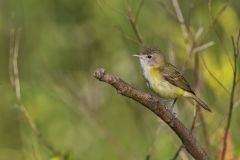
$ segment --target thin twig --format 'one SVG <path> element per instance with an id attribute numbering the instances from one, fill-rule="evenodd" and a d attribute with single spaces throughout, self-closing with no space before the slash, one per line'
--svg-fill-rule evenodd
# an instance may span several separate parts
<path id="1" fill-rule="evenodd" d="M 140 42 L 125 34 L 123 30 L 119 27 L 117 27 L 117 30 L 120 32 L 123 37 L 124 38 L 129 40 L 141 46 L 141 43 Z"/>
<path id="2" fill-rule="evenodd" d="M 188 56 L 184 62 L 183 64 L 182 71 L 186 70 L 185 69 L 185 67 L 192 56 L 194 53 L 197 57 L 196 53 L 197 53 L 212 46 L 214 44 L 213 42 L 209 42 L 204 44 L 200 46 L 196 46 L 196 40 L 202 35 L 203 31 L 200 26 L 200 28 L 195 35 L 194 37 L 191 32 L 185 23 L 184 20 L 181 10 L 178 3 L 178 0 L 172 0 L 173 5 L 175 9 L 178 19 L 181 25 L 182 31 L 185 39 L 185 43 L 186 41 L 187 43 L 187 39 L 189 39 L 188 41 L 191 42 L 191 47 L 186 43 L 186 48 L 188 52 Z M 173 159 L 177 159 L 178 156 L 180 152 L 184 146 L 180 146 L 176 153 L 175 154 Z M 192 124 L 194 127 L 195 123 L 195 120 L 193 120 Z M 206 122 L 202 121 L 204 119 L 200 119 L 202 124 Z M 206 137 L 205 137 L 206 139 L 208 138 Z M 196 72 L 198 72 L 197 70 Z M 199 80 L 198 82 L 200 82 Z"/>
<path id="3" fill-rule="evenodd" d="M 167 6 L 164 2 L 160 1 L 157 2 L 161 5 L 160 6 L 165 10 L 165 13 L 168 13 L 166 14 L 176 22 L 179 23 L 179 21 L 176 15 L 172 10 L 171 8 Z"/>
<path id="4" fill-rule="evenodd" d="M 206 63 L 203 57 L 200 55 L 200 57 L 204 67 L 205 67 L 206 70 L 213 79 L 219 84 L 228 95 L 230 95 L 230 91 L 219 81 L 215 75 L 211 72 Z"/>
<path id="5" fill-rule="evenodd" d="M 203 135 L 204 135 L 204 139 L 208 152 L 209 153 L 210 153 L 210 149 L 211 149 L 209 138 L 210 138 L 209 135 L 206 124 L 205 119 L 201 110 L 199 112 L 199 118 L 201 122 Z"/>
<path id="6" fill-rule="evenodd" d="M 194 67 L 197 79 L 196 93 L 197 92 L 198 92 L 201 87 L 202 81 L 201 77 L 199 73 L 199 60 L 198 55 L 195 55 L 195 67 Z M 195 106 L 196 110 L 195 111 L 194 116 L 191 127 L 191 131 L 192 133 L 196 125 L 196 122 L 197 114 L 201 114 L 202 113 L 200 109 L 199 111 L 199 106 Z M 184 147 L 184 145 L 181 145 L 176 152 L 173 157 L 172 160 L 176 160 L 178 157 L 181 151 Z M 204 119 L 200 119 L 202 124 L 205 126 L 205 121 L 202 120 Z"/>
<path id="7" fill-rule="evenodd" d="M 194 42 L 190 50 L 189 49 L 187 41 L 187 40 L 189 36 L 190 38 L 191 34 L 187 27 L 185 23 L 184 18 L 181 11 L 180 7 L 178 3 L 178 0 L 172 0 L 173 5 L 175 9 L 176 14 L 175 14 L 166 6 L 164 2 L 159 1 L 159 3 L 162 7 L 163 8 L 165 9 L 167 13 L 175 19 L 176 19 L 179 24 L 180 24 L 183 34 L 185 43 L 186 43 L 186 48 L 189 53 L 188 55 L 192 55 L 192 53 L 194 46 L 195 43 Z M 174 102 L 171 107 L 173 110 L 176 101 L 175 99 Z M 150 159 L 151 155 L 147 155 L 147 158 Z M 157 129 L 161 126 L 159 125 L 160 126 L 156 129 L 159 130 Z M 153 139 L 157 139 L 156 137 Z M 185 66 L 185 62 L 184 65 L 182 66 Z"/>
<path id="8" fill-rule="evenodd" d="M 182 71 L 186 70 L 185 69 L 185 65 L 186 66 L 190 58 L 192 57 L 193 53 L 196 43 L 193 35 L 192 34 L 192 33 L 189 28 L 186 24 L 180 7 L 178 1 L 179 0 L 172 0 L 172 3 L 176 13 L 178 21 L 179 21 L 180 25 L 182 31 L 185 44 L 185 47 L 187 51 L 188 55 L 188 56 L 185 60 L 182 67 Z M 192 44 L 189 44 L 190 43 Z"/>
<path id="9" fill-rule="evenodd" d="M 202 160 L 209 160 L 209 157 L 207 153 L 199 144 L 189 129 L 187 129 L 181 121 L 176 117 L 165 107 L 160 105 L 158 98 L 157 98 L 146 93 L 138 90 L 134 88 L 119 78 L 105 72 L 103 68 L 99 68 L 94 72 L 94 77 L 101 81 L 103 81 L 113 86 L 118 92 L 124 96 L 131 98 L 136 101 L 140 103 L 145 107 L 152 111 L 154 113 L 166 123 L 178 136 L 180 138 L 186 149 L 195 159 Z"/>
<path id="10" fill-rule="evenodd" d="M 17 101 L 17 106 L 22 113 L 25 117 L 30 126 L 33 131 L 44 145 L 47 149 L 49 149 L 53 154 L 58 153 L 42 136 L 36 124 L 33 119 L 30 115 L 29 113 L 22 102 L 21 95 L 21 88 L 19 76 L 18 62 L 19 50 L 19 45 L 21 36 L 21 32 L 20 29 L 15 30 L 13 27 L 10 32 L 10 48 L 9 65 L 9 75 L 12 86 L 14 88 L 15 94 Z"/>
<path id="11" fill-rule="evenodd" d="M 236 82 L 236 84 L 240 84 L 240 77 Z"/>
<path id="12" fill-rule="evenodd" d="M 138 7 L 136 11 L 136 14 L 134 19 L 135 21 L 136 24 L 138 20 L 138 18 L 139 16 L 144 3 L 144 0 L 140 0 Z"/>
<path id="13" fill-rule="evenodd" d="M 203 27 L 199 27 L 199 28 L 196 33 L 194 38 L 196 41 L 199 37 L 200 38 L 204 31 Z"/>
<path id="14" fill-rule="evenodd" d="M 129 22 L 130 23 L 135 34 L 137 39 L 143 48 L 144 44 L 143 39 L 139 31 L 138 27 L 136 23 L 136 18 L 133 16 L 131 7 L 129 1 L 130 0 L 125 0 L 125 4 L 127 9 L 128 14 L 128 18 Z M 140 12 L 139 10 L 138 13 Z"/>
<path id="15" fill-rule="evenodd" d="M 178 157 L 181 151 L 184 147 L 184 145 L 181 145 L 177 150 L 172 159 L 170 160 L 176 160 Z"/>
<path id="16" fill-rule="evenodd" d="M 210 18 L 210 25 L 207 31 L 205 37 L 211 29 L 213 29 L 217 37 L 217 38 L 221 44 L 221 45 L 225 51 L 224 53 L 225 53 L 230 64 L 232 68 L 233 71 L 233 64 L 231 60 L 230 55 L 227 48 L 226 47 L 222 42 L 222 41 L 218 33 L 217 32 L 216 27 L 215 29 L 215 24 L 217 20 L 223 13 L 229 5 L 231 0 L 226 0 L 225 3 L 221 9 L 217 12 L 216 16 L 213 16 L 212 13 L 212 0 L 209 0 L 208 3 L 208 7 Z"/>
<path id="17" fill-rule="evenodd" d="M 14 47 L 12 46 L 15 42 L 14 43 L 15 33 L 16 35 L 15 30 L 14 28 L 10 28 L 10 36 L 9 34 L 10 38 L 9 36 L 10 40 L 10 43 L 9 48 L 10 46 L 9 51 L 9 72 L 10 82 L 12 86 L 14 86 L 14 82 L 13 67 L 12 62 L 14 51 Z"/>
<path id="18" fill-rule="evenodd" d="M 157 140 L 157 138 L 159 135 L 160 133 L 161 123 L 160 121 L 156 131 L 155 136 L 154 136 L 152 141 L 148 149 L 148 152 L 146 157 L 145 160 L 150 160 L 151 158 L 152 153 Z"/>
<path id="19" fill-rule="evenodd" d="M 197 77 L 197 81 L 196 92 L 198 92 L 199 94 L 201 87 L 202 89 L 202 84 L 203 80 L 202 73 L 199 66 L 200 66 L 200 56 L 201 55 L 197 54 L 195 56 L 195 65 L 194 69 Z M 204 137 L 205 143 L 207 147 L 208 154 L 210 154 L 210 143 L 209 136 L 205 120 L 203 115 L 202 110 L 199 110 L 198 115 L 199 113 L 199 118 L 202 128 L 203 135 Z"/>
<path id="20" fill-rule="evenodd" d="M 178 3 L 178 0 L 172 0 L 172 3 L 174 7 L 175 11 L 181 27 L 185 42 L 187 53 L 188 51 L 188 55 L 182 66 L 182 71 L 186 70 L 185 69 L 185 67 L 192 56 L 192 55 L 205 49 L 213 45 L 213 43 L 207 43 L 201 46 L 197 47 L 196 44 L 196 40 L 202 35 L 203 29 L 200 27 L 196 34 L 193 37 L 193 35 L 189 28 L 190 27 L 185 24 L 184 16 L 183 18 L 182 12 Z M 181 145 L 178 149 L 173 158 L 173 159 L 177 159 L 178 156 L 181 151 L 184 147 L 184 145 Z M 192 122 L 192 129 L 193 131 L 196 122 L 197 112 L 196 113 Z M 198 85 L 196 86 L 200 86 L 200 79 L 198 78 Z M 199 74 L 197 74 L 197 78 L 198 76 L 199 78 Z M 198 70 L 198 66 L 197 69 L 195 70 Z M 195 72 L 198 73 L 198 71 Z M 190 42 L 190 46 L 189 44 Z M 190 22 L 190 19 L 189 20 Z M 198 106 L 197 107 L 198 109 Z"/>
<path id="21" fill-rule="evenodd" d="M 210 47 L 215 43 L 212 41 L 204 44 L 200 46 L 197 46 L 196 40 L 201 36 L 203 32 L 203 28 L 201 27 L 200 27 L 195 35 L 193 35 L 193 34 L 189 28 L 191 28 L 190 27 L 186 25 L 182 12 L 179 5 L 178 0 L 172 0 L 173 5 L 175 9 L 176 14 L 179 22 L 181 26 L 182 32 L 185 40 L 187 52 L 188 52 L 188 56 L 185 60 L 183 64 L 182 69 L 184 71 L 186 66 L 188 62 L 192 56 L 192 55 L 197 53 Z M 188 44 L 187 41 L 191 43 L 191 45 Z"/>
<path id="22" fill-rule="evenodd" d="M 229 5 L 231 0 L 226 0 L 225 3 L 221 9 L 217 12 L 216 16 L 213 16 L 212 13 L 212 0 L 209 0 L 208 3 L 208 7 L 211 23 L 210 24 L 209 31 L 213 25 L 214 26 L 217 20 L 223 13 Z"/>
<path id="23" fill-rule="evenodd" d="M 193 53 L 201 52 L 202 51 L 214 45 L 214 43 L 215 42 L 212 41 L 208 42 L 204 44 L 193 49 Z"/>
<path id="24" fill-rule="evenodd" d="M 10 79 L 13 79 L 15 91 L 16 97 L 18 101 L 21 101 L 20 84 L 19 78 L 18 63 L 18 54 L 19 50 L 20 34 L 20 29 L 16 31 L 16 35 L 14 45 L 15 43 L 14 49 L 13 47 L 12 60 L 12 64 L 13 74 L 13 78 Z"/>
<path id="25" fill-rule="evenodd" d="M 228 117 L 228 113 L 226 113 L 221 117 L 223 117 L 218 123 L 216 126 L 216 127 L 213 128 L 211 134 L 212 135 L 214 135 L 222 125 L 223 123 L 224 122 L 225 122 Z M 238 108 L 238 106 L 240 103 L 240 99 L 234 103 L 233 107 L 233 111 Z"/>
<path id="26" fill-rule="evenodd" d="M 185 40 L 187 40 L 190 35 L 189 34 L 188 28 L 187 27 L 185 23 L 184 17 L 183 16 L 179 5 L 178 0 L 172 0 L 172 3 L 174 7 L 177 17 L 181 26 L 181 27 L 183 34 Z"/>
<path id="27" fill-rule="evenodd" d="M 184 71 L 186 66 L 188 62 L 191 58 L 193 54 L 196 54 L 212 46 L 213 44 L 214 46 L 214 42 L 212 41 L 204 44 L 198 47 L 196 46 L 195 48 L 196 41 L 194 38 L 192 41 L 192 45 L 190 50 L 188 54 L 188 56 L 185 60 L 182 67 L 182 71 Z"/>
<path id="28" fill-rule="evenodd" d="M 240 33 L 240 29 L 239 32 L 236 42 L 235 43 L 233 36 L 232 38 L 232 42 L 234 53 L 233 52 L 234 62 L 233 75 L 232 86 L 230 100 L 228 116 L 227 122 L 224 134 L 223 141 L 223 148 L 222 153 L 221 160 L 224 160 L 227 148 L 227 138 L 228 136 L 231 123 L 234 103 L 234 98 L 236 85 L 237 69 L 237 59 L 239 55 L 239 45 Z"/>
<path id="29" fill-rule="evenodd" d="M 190 132 L 193 133 L 193 131 L 195 127 L 198 113 L 200 108 L 198 107 L 194 107 L 196 108 L 195 111 L 193 118 L 193 120 L 191 126 Z M 177 150 L 172 159 L 170 160 L 176 160 L 180 153 L 183 148 L 184 148 L 186 147 L 182 144 Z"/>

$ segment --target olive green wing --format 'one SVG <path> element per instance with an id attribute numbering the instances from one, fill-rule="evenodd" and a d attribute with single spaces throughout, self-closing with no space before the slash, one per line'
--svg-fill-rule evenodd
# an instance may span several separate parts
<path id="1" fill-rule="evenodd" d="M 165 80 L 166 80 L 173 85 L 182 89 L 189 92 L 194 94 L 194 93 L 189 84 L 187 81 L 177 69 L 176 67 L 168 63 L 161 69 L 160 70 L 161 74 Z"/>

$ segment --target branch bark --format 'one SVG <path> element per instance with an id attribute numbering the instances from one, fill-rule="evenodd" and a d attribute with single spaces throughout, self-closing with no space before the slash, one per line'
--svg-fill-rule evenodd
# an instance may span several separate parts
<path id="1" fill-rule="evenodd" d="M 107 83 L 113 86 L 117 91 L 119 93 L 136 101 L 140 103 L 145 107 L 152 111 L 154 113 L 166 123 L 177 135 L 180 139 L 184 145 L 187 151 L 197 160 L 209 160 L 210 158 L 206 151 L 199 144 L 196 139 L 188 128 L 186 128 L 184 124 L 168 110 L 165 106 L 161 106 L 159 102 L 158 98 L 154 97 L 147 93 L 138 90 L 133 87 L 122 80 L 118 77 L 117 77 L 105 72 L 103 68 L 98 68 L 94 73 L 94 77 L 99 80 Z"/>

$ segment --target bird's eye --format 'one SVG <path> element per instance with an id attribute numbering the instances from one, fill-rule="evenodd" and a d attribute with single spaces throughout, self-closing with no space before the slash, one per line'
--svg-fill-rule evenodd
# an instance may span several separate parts
<path id="1" fill-rule="evenodd" d="M 148 55 L 147 58 L 150 59 L 153 57 L 150 55 Z"/>

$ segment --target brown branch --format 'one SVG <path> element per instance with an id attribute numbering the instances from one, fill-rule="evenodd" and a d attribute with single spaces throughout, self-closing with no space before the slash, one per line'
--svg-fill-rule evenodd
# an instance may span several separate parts
<path id="1" fill-rule="evenodd" d="M 212 41 L 198 46 L 197 43 L 197 39 L 202 35 L 203 31 L 202 27 L 201 26 L 194 36 L 190 29 L 190 24 L 187 25 L 185 22 L 182 12 L 178 3 L 178 0 L 172 0 L 172 3 L 174 7 L 179 23 L 180 23 L 183 34 L 185 41 L 186 47 L 188 54 L 188 55 L 184 62 L 182 67 L 182 71 L 186 70 L 185 69 L 185 67 L 190 59 L 191 59 L 192 55 L 195 55 L 195 61 L 197 56 L 197 62 L 196 61 L 195 64 L 197 63 L 197 66 L 195 69 L 196 73 L 198 73 L 198 61 L 199 62 L 197 53 L 212 46 L 214 43 Z M 173 160 L 177 159 L 178 156 L 181 151 L 184 147 L 182 144 L 178 149 L 174 155 Z M 193 128 L 190 130 L 193 130 L 195 125 L 197 115 L 195 115 L 194 119 L 193 117 L 192 126 Z M 197 87 L 199 87 L 201 83 L 201 82 L 199 74 L 197 74 L 198 80 L 197 85 Z M 200 119 L 202 123 L 206 123 L 201 119 Z M 188 43 L 190 43 L 190 49 Z M 199 112 L 195 113 L 197 114 Z"/>
<path id="2" fill-rule="evenodd" d="M 232 87 L 231 91 L 230 100 L 228 116 L 227 122 L 224 134 L 223 141 L 223 148 L 222 153 L 221 160 L 224 160 L 227 148 L 227 139 L 231 123 L 233 110 L 234 102 L 234 96 L 236 87 L 237 75 L 237 59 L 239 55 L 239 47 L 240 33 L 240 29 L 238 35 L 236 42 L 235 43 L 233 36 L 232 38 L 232 42 L 233 48 L 234 54 L 233 52 L 234 61 L 233 66 L 234 64 L 233 73 Z"/>
<path id="3" fill-rule="evenodd" d="M 187 129 L 183 123 L 177 118 L 165 107 L 160 105 L 158 98 L 154 97 L 147 93 L 138 90 L 134 88 L 119 78 L 105 72 L 103 68 L 97 68 L 94 74 L 94 77 L 99 80 L 107 83 L 113 86 L 118 92 L 124 96 L 131 98 L 140 103 L 145 107 L 152 111 L 154 113 L 166 123 L 177 135 L 180 138 L 186 149 L 195 159 L 200 160 L 209 160 L 210 158 L 207 153 L 200 145 L 189 129 Z"/>
<path id="4" fill-rule="evenodd" d="M 194 58 L 194 64 L 195 64 L 194 68 L 197 79 L 197 84 L 195 89 L 198 93 L 200 89 L 202 84 L 202 78 L 199 72 L 199 56 L 197 53 Z M 199 111 L 199 106 L 195 106 L 196 108 L 192 123 L 191 128 L 191 134 L 195 128 L 197 116 L 199 115 L 200 117 L 201 124 L 205 127 L 205 120 L 204 122 L 203 117 L 201 119 L 202 113 L 200 109 Z M 184 147 L 184 145 L 181 145 L 177 150 L 172 159 L 172 160 L 176 160 L 178 157 L 181 151 Z M 203 134 L 205 135 L 205 139 L 209 138 L 208 137 L 207 134 Z M 203 129 L 204 130 L 205 128 L 204 127 Z"/>
<path id="5" fill-rule="evenodd" d="M 191 133 L 192 135 L 192 133 L 195 128 L 197 118 L 198 112 L 199 114 L 199 109 L 201 108 L 197 107 L 196 108 L 195 113 L 193 119 L 190 131 Z M 172 159 L 172 160 L 176 160 L 180 153 L 183 148 L 184 148 L 186 147 L 182 144 L 178 149 L 174 155 Z"/>
<path id="6" fill-rule="evenodd" d="M 196 53 L 198 53 L 205 49 L 206 49 L 212 46 L 215 43 L 212 41 L 199 45 L 199 43 L 197 43 L 197 41 L 202 34 L 203 32 L 203 28 L 201 27 L 199 27 L 198 32 L 197 30 L 196 34 L 193 34 L 190 29 L 190 17 L 189 20 L 189 24 L 186 24 L 180 7 L 178 3 L 178 0 L 172 0 L 172 3 L 174 7 L 179 23 L 180 23 L 183 34 L 185 41 L 186 48 L 188 53 L 188 55 L 184 62 L 182 67 L 182 71 L 186 70 L 185 69 L 185 67 L 193 55 L 195 55 L 195 64 L 197 64 L 195 68 L 195 73 L 197 73 L 199 72 L 199 66 L 198 68 L 199 62 L 199 54 Z M 184 147 L 182 144 L 178 149 L 176 153 L 174 155 L 173 159 L 177 159 L 178 156 L 181 151 Z M 197 75 L 198 79 L 197 84 L 197 89 L 200 88 L 201 82 L 201 76 L 198 74 Z M 193 130 L 197 119 L 193 118 L 192 127 L 193 127 L 192 131 Z M 200 120 L 203 125 L 203 127 L 205 127 L 205 122 L 203 118 L 200 119 Z M 207 135 L 207 134 L 204 134 L 205 138 L 206 141 L 209 142 Z M 206 129 L 207 128 L 203 128 L 203 132 L 206 133 Z M 190 42 L 190 46 L 189 44 Z"/>
<path id="7" fill-rule="evenodd" d="M 197 39 L 201 36 L 203 32 L 203 28 L 201 27 L 199 27 L 199 28 L 195 35 L 191 32 L 189 25 L 186 24 L 180 7 L 178 1 L 179 0 L 172 0 L 172 3 L 175 10 L 177 19 L 181 27 L 182 32 L 188 54 L 188 55 L 183 64 L 182 69 L 182 73 L 185 69 L 185 67 L 190 59 L 194 53 L 196 58 L 198 55 L 197 53 L 210 47 L 215 43 L 212 41 L 201 45 L 197 45 Z M 176 153 L 174 155 L 173 159 L 177 159 L 178 156 L 180 152 L 184 147 L 182 144 L 178 149 Z M 196 121 L 194 116 L 192 126 L 195 126 Z M 201 80 L 200 81 L 198 77 L 198 82 L 197 81 L 198 86 L 200 86 Z M 201 118 L 201 123 L 205 123 Z M 199 68 L 195 69 L 198 70 L 198 69 Z M 207 137 L 204 138 L 207 139 Z M 199 78 L 199 75 L 197 75 L 198 76 Z M 198 72 L 197 70 L 196 72 Z"/>

